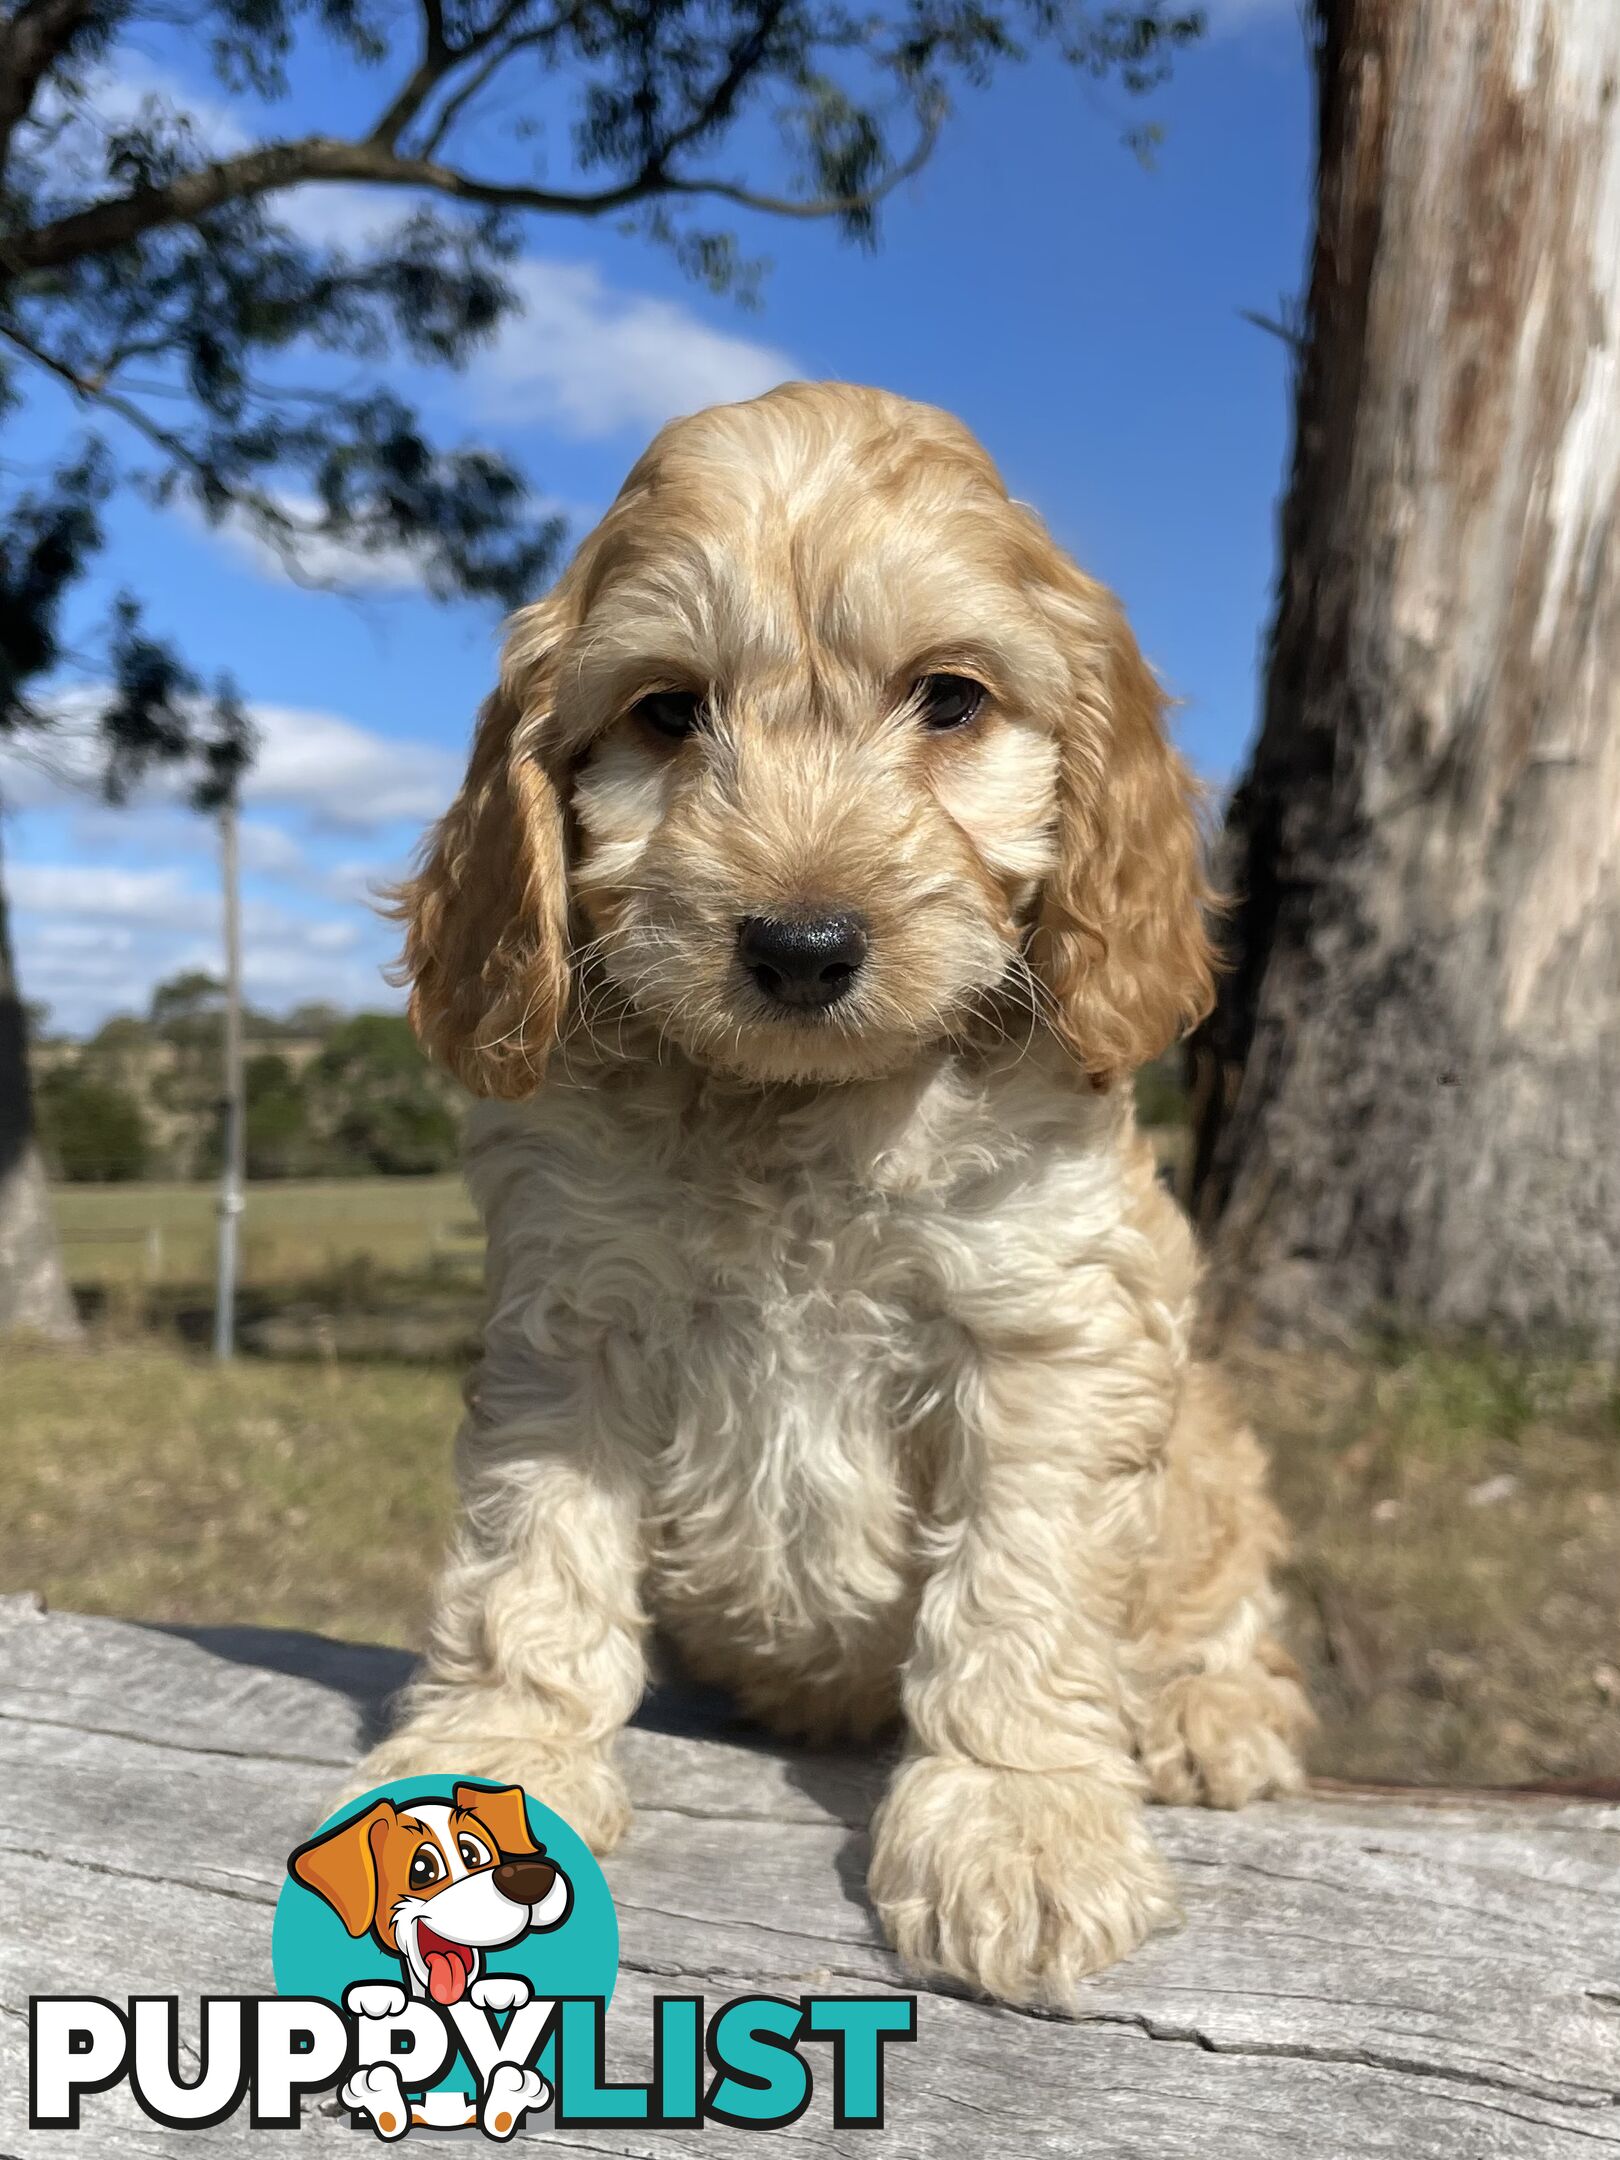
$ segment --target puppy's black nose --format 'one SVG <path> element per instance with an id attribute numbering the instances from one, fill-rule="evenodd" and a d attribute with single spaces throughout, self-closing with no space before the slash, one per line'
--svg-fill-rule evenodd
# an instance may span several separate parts
<path id="1" fill-rule="evenodd" d="M 869 942 L 860 917 L 847 913 L 834 915 L 798 915 L 780 918 L 750 916 L 738 926 L 739 957 L 760 990 L 776 1003 L 793 1008 L 826 1008 L 848 994 L 866 956 Z"/>
<path id="2" fill-rule="evenodd" d="M 532 1859 L 510 1860 L 502 1859 L 493 1870 L 495 1886 L 502 1895 L 517 1904 L 532 1905 L 540 1903 L 550 1891 L 557 1872 L 552 1864 L 541 1856 Z"/>

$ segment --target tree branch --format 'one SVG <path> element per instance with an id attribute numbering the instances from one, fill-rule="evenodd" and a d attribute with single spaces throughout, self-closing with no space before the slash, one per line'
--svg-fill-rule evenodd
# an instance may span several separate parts
<path id="1" fill-rule="evenodd" d="M 936 146 L 942 117 L 931 113 L 922 119 L 918 141 L 907 158 L 871 187 L 849 195 L 806 200 L 767 195 L 717 178 L 685 179 L 667 175 L 653 192 L 718 199 L 776 216 L 805 220 L 820 220 L 875 208 L 901 185 L 923 169 Z"/>
<path id="2" fill-rule="evenodd" d="M 0 171 L 5 167 L 12 132 L 29 111 L 40 81 L 66 48 L 92 11 L 94 0 L 27 0 L 8 21 L 0 25 Z"/>
<path id="3" fill-rule="evenodd" d="M 357 182 L 385 187 L 418 188 L 458 200 L 501 209 L 592 217 L 612 213 L 656 197 L 712 198 L 782 217 L 818 220 L 870 209 L 923 167 L 936 144 L 940 116 L 924 114 L 918 142 L 910 155 L 872 188 L 845 196 L 808 199 L 769 196 L 721 178 L 671 175 L 655 161 L 621 183 L 595 191 L 572 191 L 485 180 L 430 158 L 402 154 L 375 140 L 355 141 L 319 136 L 272 144 L 185 173 L 170 182 L 98 203 L 9 240 L 5 255 L 14 271 L 28 273 L 64 268 L 85 255 L 106 253 L 159 229 L 192 222 L 225 205 L 300 185 Z"/>
<path id="4" fill-rule="evenodd" d="M 547 23 L 520 33 L 488 49 L 481 63 L 453 92 L 442 107 L 422 142 L 419 155 L 434 156 L 463 111 L 495 75 L 519 52 L 537 49 L 555 40 L 567 23 L 568 16 L 557 16 Z M 459 57 L 466 59 L 476 50 L 484 50 L 488 40 L 480 39 L 477 48 L 467 47 Z M 503 13 L 501 28 L 509 17 Z"/>
<path id="5" fill-rule="evenodd" d="M 390 510 L 385 489 L 337 514 L 325 509 L 320 516 L 301 516 L 276 495 L 240 479 L 224 477 L 207 458 L 127 397 L 111 388 L 104 373 L 86 374 L 12 324 L 0 320 L 0 336 L 37 367 L 65 386 L 78 401 L 97 405 L 118 418 L 201 483 L 205 513 L 222 501 L 248 515 L 250 534 L 272 549 L 284 573 L 304 590 L 353 595 L 359 578 L 345 577 L 340 569 L 327 576 L 306 566 L 303 550 L 311 543 L 349 548 L 358 562 L 382 549 L 419 559 L 422 581 L 435 593 L 441 589 L 435 578 L 459 576 L 468 590 L 488 594 L 501 591 L 486 566 L 479 583 L 471 583 L 466 565 L 448 545 L 436 556 L 429 524 L 411 532 Z M 280 388 L 270 395 L 330 403 L 334 393 Z M 515 605 L 515 595 L 501 594 L 507 605 Z"/>
<path id="6" fill-rule="evenodd" d="M 577 0 L 544 22 L 502 43 L 511 24 L 522 14 L 526 0 L 507 0 L 481 31 L 453 46 L 445 36 L 440 0 L 421 0 L 424 17 L 424 53 L 416 72 L 376 122 L 369 140 L 394 149 L 402 132 L 421 112 L 441 85 L 469 62 L 489 55 L 468 84 L 455 92 L 449 106 L 458 110 L 516 51 L 553 42 L 578 14 Z M 429 152 L 443 139 L 448 123 L 442 114 L 428 138 Z"/>
<path id="7" fill-rule="evenodd" d="M 337 589 L 305 577 L 297 558 L 297 540 L 325 537 L 320 527 L 295 517 L 264 491 L 221 480 L 183 439 L 161 425 L 129 399 L 110 389 L 100 376 L 86 376 L 10 323 L 0 323 L 0 335 L 35 365 L 65 385 L 80 402 L 98 404 L 130 426 L 155 447 L 234 502 L 264 521 L 265 535 L 290 575 L 301 582 Z"/>
<path id="8" fill-rule="evenodd" d="M 1237 311 L 1240 318 L 1284 343 L 1297 356 L 1303 351 L 1304 339 L 1300 332 L 1279 321 L 1247 308 L 1241 308 Z"/>
<path id="9" fill-rule="evenodd" d="M 442 79 L 456 65 L 457 56 L 446 40 L 441 0 L 420 0 L 423 34 L 422 55 L 415 70 L 377 120 L 370 139 L 392 147 L 404 126 L 416 115 Z"/>
<path id="10" fill-rule="evenodd" d="M 756 24 L 734 44 L 727 68 L 693 117 L 664 140 L 659 153 L 660 165 L 688 143 L 699 139 L 711 128 L 729 118 L 739 92 L 759 62 L 773 32 L 785 12 L 788 0 L 772 0 L 762 8 Z"/>

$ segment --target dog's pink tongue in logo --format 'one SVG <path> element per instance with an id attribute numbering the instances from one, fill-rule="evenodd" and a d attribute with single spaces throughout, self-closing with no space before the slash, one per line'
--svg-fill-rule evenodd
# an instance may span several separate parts
<path id="1" fill-rule="evenodd" d="M 472 1952 L 466 1946 L 449 1942 L 423 1923 L 419 1928 L 417 1941 L 426 1965 L 429 1991 L 434 2001 L 443 2007 L 449 2007 L 461 1999 L 471 1979 L 473 1961 Z"/>

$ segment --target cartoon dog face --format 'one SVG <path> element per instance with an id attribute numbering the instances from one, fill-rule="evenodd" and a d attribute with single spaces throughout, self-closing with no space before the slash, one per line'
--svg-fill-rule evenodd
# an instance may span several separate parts
<path id="1" fill-rule="evenodd" d="M 569 1879 L 530 1836 L 522 1791 L 514 1786 L 493 1791 L 460 1783 L 448 1799 L 426 1798 L 400 1807 L 386 1799 L 301 1847 L 289 1857 L 289 1872 L 336 1910 L 351 1937 L 368 1934 L 401 1960 L 411 1990 L 447 2007 L 461 2000 L 481 1970 L 483 1951 L 511 1944 L 530 1931 L 550 1931 L 563 1923 L 573 1903 Z"/>

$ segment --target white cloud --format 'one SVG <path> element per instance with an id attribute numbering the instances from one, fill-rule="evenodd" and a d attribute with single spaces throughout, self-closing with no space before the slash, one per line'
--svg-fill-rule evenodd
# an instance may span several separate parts
<path id="1" fill-rule="evenodd" d="M 333 920 L 310 925 L 307 934 L 307 942 L 311 950 L 322 953 L 342 953 L 352 951 L 361 941 L 360 927 L 353 922 Z"/>
<path id="2" fill-rule="evenodd" d="M 91 1033 L 111 1014 L 146 1011 L 155 985 L 182 970 L 201 969 L 218 974 L 221 962 L 218 947 L 201 938 L 185 942 L 151 935 L 101 940 L 96 947 L 64 947 L 47 925 L 25 926 L 19 939 L 19 968 L 25 996 L 45 1003 L 53 1029 L 76 1035 Z M 324 951 L 304 940 L 245 944 L 244 983 L 249 1001 L 269 1011 L 284 1011 L 297 1004 L 320 1000 L 345 1009 L 397 1009 L 402 997 L 381 975 L 382 954 Z"/>
<path id="3" fill-rule="evenodd" d="M 295 811 L 322 828 L 368 833 L 395 822 L 422 824 L 442 813 L 454 794 L 462 768 L 461 754 L 423 742 L 388 737 L 339 715 L 302 707 L 255 703 L 248 712 L 259 734 L 258 753 L 242 791 L 247 810 Z M 85 802 L 94 796 L 99 750 L 80 717 L 94 708 L 95 692 L 78 688 L 58 700 L 59 730 L 35 744 L 0 744 L 0 797 L 11 809 L 33 809 Z M 175 801 L 194 777 L 167 770 L 153 773 L 142 795 L 149 802 Z M 293 839 L 286 837 L 252 843 L 280 853 L 282 863 L 262 862 L 265 869 L 292 868 Z"/>
<path id="4" fill-rule="evenodd" d="M 113 1012 L 144 1008 L 152 988 L 168 969 L 147 963 L 147 954 L 166 949 L 171 941 L 108 926 L 36 921 L 19 915 L 16 926 L 18 972 L 24 996 L 48 1007 L 51 1026 L 77 1033 L 88 1031 Z"/>
<path id="5" fill-rule="evenodd" d="M 243 865 L 252 880 L 244 910 L 244 970 L 249 996 L 272 1010 L 317 997 L 348 1008 L 391 1006 L 399 1001 L 380 973 L 397 948 L 397 929 L 376 914 L 375 889 L 402 868 L 400 823 L 417 827 L 444 810 L 460 777 L 461 755 L 427 744 L 396 741 L 337 715 L 297 707 L 258 707 L 263 750 L 249 781 L 241 829 Z M 212 824 L 181 807 L 179 781 L 165 774 L 123 811 L 101 806 L 94 793 L 95 744 L 67 724 L 54 740 L 51 772 L 0 750 L 0 798 L 10 812 L 66 812 L 59 860 L 10 860 L 5 867 L 24 993 L 49 1005 L 55 1027 L 85 1033 L 113 1012 L 145 1010 L 153 985 L 182 968 L 220 969 L 221 908 Z M 315 845 L 322 829 L 351 836 L 353 852 L 336 857 Z"/>
<path id="6" fill-rule="evenodd" d="M 314 875 L 306 851 L 299 841 L 282 827 L 251 818 L 239 821 L 238 841 L 241 864 L 247 872 L 275 878 L 301 880 Z"/>
<path id="7" fill-rule="evenodd" d="M 432 744 L 386 737 L 337 715 L 299 707 L 260 705 L 252 709 L 260 735 L 259 751 L 243 792 L 249 806 L 294 808 L 324 827 L 364 832 L 395 821 L 423 822 L 444 812 L 460 779 L 462 757 Z"/>
<path id="8" fill-rule="evenodd" d="M 376 862 L 346 861 L 324 873 L 321 889 L 332 899 L 349 904 L 376 906 L 379 889 L 403 874 L 405 864 L 397 863 L 380 867 Z"/>
<path id="9" fill-rule="evenodd" d="M 221 970 L 220 903 L 217 886 L 203 874 L 191 885 L 176 868 L 127 869 L 63 862 L 13 865 L 10 876 L 19 966 L 25 994 L 48 1005 L 54 1026 L 73 1032 L 92 1031 L 109 1013 L 145 1010 L 155 984 L 182 969 Z M 312 915 L 269 900 L 250 898 L 243 912 L 244 981 L 249 998 L 274 1010 L 317 997 L 348 1007 L 394 1005 L 399 1001 L 380 973 L 394 946 L 393 930 L 358 908 L 341 916 Z"/>
<path id="10" fill-rule="evenodd" d="M 195 936 L 219 916 L 221 905 L 217 882 L 204 875 L 193 881 L 174 868 L 123 868 L 76 862 L 15 864 L 9 874 L 9 895 L 18 915 L 40 915 L 63 947 L 89 948 L 91 934 L 173 930 Z M 313 917 L 270 900 L 249 898 L 242 911 L 243 932 L 247 941 L 280 941 L 326 953 L 349 952 L 360 942 L 365 916 Z"/>
<path id="11" fill-rule="evenodd" d="M 408 215 L 409 198 L 395 188 L 384 189 L 352 183 L 311 184 L 273 192 L 265 198 L 267 208 L 309 242 L 358 252 L 383 239 Z"/>
<path id="12" fill-rule="evenodd" d="M 133 870 L 78 863 L 45 865 L 21 863 L 10 866 L 7 878 L 8 896 L 18 912 L 38 912 L 59 920 L 108 922 L 115 926 L 195 930 L 200 898 L 176 869 Z"/>
<path id="13" fill-rule="evenodd" d="M 525 256 L 504 273 L 518 294 L 519 306 L 473 361 L 468 373 L 479 409 L 486 418 L 519 423 L 547 422 L 575 439 L 599 439 L 628 429 L 647 433 L 678 414 L 754 396 L 804 372 L 776 346 L 708 326 L 691 308 L 677 302 L 616 289 L 594 265 Z M 310 242 L 361 251 L 385 239 L 401 218 L 399 192 L 344 186 L 308 186 L 269 197 L 275 212 Z"/>
<path id="14" fill-rule="evenodd" d="M 526 256 L 505 272 L 521 303 L 471 365 L 469 375 L 479 409 L 486 418 L 522 423 L 545 422 L 578 439 L 597 439 L 626 430 L 649 432 L 678 414 L 751 397 L 803 372 L 786 353 L 768 343 L 710 328 L 687 305 L 612 288 L 593 265 Z M 401 193 L 346 184 L 288 190 L 267 199 L 278 214 L 308 241 L 359 251 L 382 241 L 401 220 Z M 1229 0 L 1240 7 L 1257 0 Z"/>
<path id="15" fill-rule="evenodd" d="M 683 305 L 614 290 L 593 266 L 529 259 L 509 273 L 522 298 L 522 312 L 506 321 L 493 346 L 475 361 L 469 373 L 482 410 L 488 417 L 521 422 L 546 421 L 575 437 L 598 438 L 631 428 L 646 432 L 679 413 L 751 397 L 800 372 L 785 353 L 769 345 L 711 329 Z"/>

